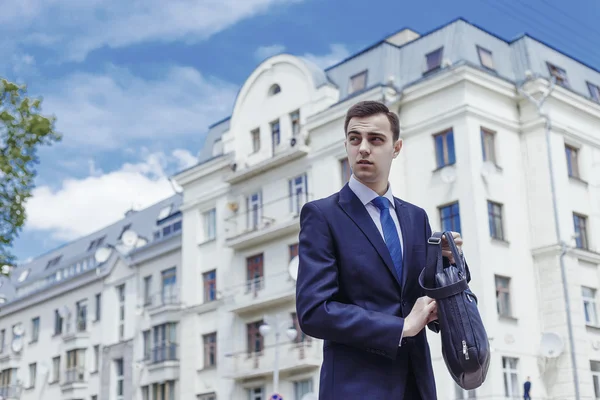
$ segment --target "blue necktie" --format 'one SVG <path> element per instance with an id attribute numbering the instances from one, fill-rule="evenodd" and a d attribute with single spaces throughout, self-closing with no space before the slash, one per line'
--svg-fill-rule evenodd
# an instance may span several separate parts
<path id="1" fill-rule="evenodd" d="M 390 213 L 390 203 L 388 199 L 384 197 L 378 197 L 372 200 L 372 202 L 380 211 L 380 219 L 385 241 L 389 251 L 397 273 L 399 280 L 402 280 L 402 250 L 397 229 Z"/>

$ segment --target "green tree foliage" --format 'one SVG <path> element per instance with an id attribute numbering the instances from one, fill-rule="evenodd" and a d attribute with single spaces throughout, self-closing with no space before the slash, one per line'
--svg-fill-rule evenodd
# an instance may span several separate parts
<path id="1" fill-rule="evenodd" d="M 61 135 L 54 130 L 55 118 L 41 115 L 41 99 L 34 99 L 27 97 L 26 87 L 8 81 L 0 78 L 0 273 L 7 273 L 6 265 L 11 265 L 16 261 L 11 249 L 13 242 L 18 236 L 26 219 L 25 204 L 34 186 L 34 180 L 36 173 L 35 167 L 38 162 L 37 151 L 40 146 L 52 144 L 61 140 Z"/>

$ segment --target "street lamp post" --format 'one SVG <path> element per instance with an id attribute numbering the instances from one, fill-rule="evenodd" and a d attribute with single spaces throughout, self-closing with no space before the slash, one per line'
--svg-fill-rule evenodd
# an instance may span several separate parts
<path id="1" fill-rule="evenodd" d="M 260 334 L 264 337 L 268 336 L 273 331 L 275 338 L 274 372 L 273 373 L 273 390 L 274 394 L 279 394 L 279 349 L 281 333 L 285 330 L 286 337 L 287 336 L 291 342 L 297 337 L 297 333 L 296 329 L 290 327 L 290 320 L 282 315 L 278 314 L 272 316 L 267 314 L 264 318 L 265 324 L 261 325 L 259 329 Z"/>

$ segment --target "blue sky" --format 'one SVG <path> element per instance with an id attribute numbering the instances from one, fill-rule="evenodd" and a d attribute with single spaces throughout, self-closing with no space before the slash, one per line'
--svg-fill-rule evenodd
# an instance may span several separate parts
<path id="1" fill-rule="evenodd" d="M 600 70 L 600 27 L 597 23 L 600 12 L 598 0 L 577 0 L 566 3 L 558 0 L 432 0 L 428 2 L 336 0 L 132 0 L 54 0 L 4 0 L 0 17 L 0 76 L 26 84 L 31 95 L 44 97 L 43 110 L 58 117 L 57 128 L 64 136 L 62 143 L 40 151 L 41 162 L 34 195 L 28 204 L 28 221 L 13 250 L 21 260 L 42 254 L 68 241 L 89 233 L 117 220 L 131 207 L 145 207 L 173 193 L 167 177 L 177 171 L 193 164 L 209 124 L 229 115 L 239 87 L 263 58 L 282 51 L 309 57 L 325 68 L 406 26 L 423 34 L 460 16 L 508 40 L 526 32 Z"/>

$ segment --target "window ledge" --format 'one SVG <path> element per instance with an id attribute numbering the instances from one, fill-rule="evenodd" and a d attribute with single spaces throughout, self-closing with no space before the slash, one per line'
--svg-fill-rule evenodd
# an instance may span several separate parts
<path id="1" fill-rule="evenodd" d="M 508 240 L 504 239 L 497 238 L 493 237 L 491 237 L 491 242 L 499 245 L 506 246 L 506 247 L 510 246 L 510 242 Z"/>
<path id="2" fill-rule="evenodd" d="M 499 319 L 504 321 L 512 323 L 516 323 L 518 322 L 518 318 L 514 316 L 508 315 L 499 315 Z"/>
<path id="3" fill-rule="evenodd" d="M 596 332 L 600 333 L 600 325 L 596 324 L 594 324 L 586 323 L 586 328 L 590 330 L 592 330 Z"/>
<path id="4" fill-rule="evenodd" d="M 573 176 L 569 176 L 569 180 L 575 184 L 584 185 L 582 186 L 588 187 L 589 185 L 589 183 L 581 178 L 579 177 Z"/>
<path id="5" fill-rule="evenodd" d="M 443 169 L 449 167 L 454 167 L 456 164 L 456 162 L 450 164 L 446 164 L 442 166 L 436 167 L 433 171 L 432 169 L 432 173 L 437 173 Z"/>
<path id="6" fill-rule="evenodd" d="M 198 246 L 203 246 L 213 242 L 216 242 L 216 236 L 215 238 L 207 239 L 199 241 Z"/>

